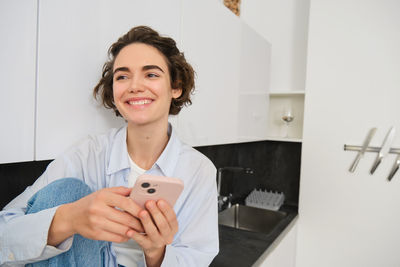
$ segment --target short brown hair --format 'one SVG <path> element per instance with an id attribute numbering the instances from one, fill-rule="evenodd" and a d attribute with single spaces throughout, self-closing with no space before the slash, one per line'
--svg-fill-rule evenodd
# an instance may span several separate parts
<path id="1" fill-rule="evenodd" d="M 174 115 L 178 114 L 184 105 L 190 105 L 192 102 L 190 97 L 195 87 L 194 78 L 195 73 L 192 67 L 186 60 L 183 53 L 177 48 L 176 43 L 172 38 L 160 36 L 158 32 L 146 26 L 138 26 L 133 28 L 124 35 L 119 38 L 118 41 L 111 45 L 108 51 L 109 59 L 104 65 L 103 68 L 102 77 L 94 89 L 93 95 L 97 100 L 97 96 L 100 95 L 103 105 L 107 108 L 113 109 L 117 116 L 121 116 L 114 102 L 113 93 L 113 68 L 115 59 L 119 53 L 124 47 L 133 43 L 142 43 L 154 47 L 162 53 L 165 57 L 170 75 L 171 87 L 182 89 L 182 93 L 177 99 L 172 99 L 169 111 L 169 114 Z"/>

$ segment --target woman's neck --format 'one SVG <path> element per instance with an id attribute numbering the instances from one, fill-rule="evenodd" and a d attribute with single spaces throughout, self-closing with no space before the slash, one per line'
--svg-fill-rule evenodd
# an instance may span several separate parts
<path id="1" fill-rule="evenodd" d="M 147 170 L 150 169 L 159 157 L 166 146 L 169 140 L 168 133 L 168 124 L 167 122 L 160 125 L 155 125 L 151 124 L 147 125 L 134 125 L 128 123 L 127 136 L 127 146 L 129 155 L 134 162 L 140 167 Z"/>

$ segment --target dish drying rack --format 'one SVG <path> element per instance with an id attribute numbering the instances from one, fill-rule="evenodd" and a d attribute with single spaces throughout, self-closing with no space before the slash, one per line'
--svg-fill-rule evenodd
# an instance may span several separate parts
<path id="1" fill-rule="evenodd" d="M 245 201 L 245 205 L 248 206 L 265 209 L 277 211 L 280 208 L 284 201 L 285 197 L 283 193 L 276 192 L 265 190 L 261 190 L 255 189 L 246 197 Z"/>

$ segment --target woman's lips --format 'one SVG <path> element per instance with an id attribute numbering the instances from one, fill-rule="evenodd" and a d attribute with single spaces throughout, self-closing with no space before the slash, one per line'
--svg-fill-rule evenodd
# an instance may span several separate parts
<path id="1" fill-rule="evenodd" d="M 152 99 L 148 98 L 138 98 L 136 99 L 130 99 L 125 102 L 129 107 L 136 109 L 141 109 L 146 107 L 150 105 L 153 101 Z"/>

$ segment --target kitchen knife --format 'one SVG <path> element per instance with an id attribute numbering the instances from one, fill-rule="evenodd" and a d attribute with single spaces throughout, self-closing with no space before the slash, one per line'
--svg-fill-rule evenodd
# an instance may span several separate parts
<path id="1" fill-rule="evenodd" d="M 364 141 L 360 151 L 359 151 L 350 168 L 349 171 L 353 173 L 355 170 L 360 160 L 363 156 L 372 138 L 375 134 L 377 129 L 375 128 L 371 128 L 367 135 L 366 139 Z"/>
<path id="2" fill-rule="evenodd" d="M 387 179 L 389 180 L 387 181 L 391 181 L 393 177 L 399 168 L 400 164 L 400 154 L 398 154 L 396 158 L 395 162 Z"/>
<path id="3" fill-rule="evenodd" d="M 391 128 L 387 134 L 382 144 L 381 148 L 375 161 L 370 171 L 371 174 L 373 174 L 381 162 L 384 157 L 389 153 L 395 134 L 395 129 L 396 128 L 392 127 Z"/>

